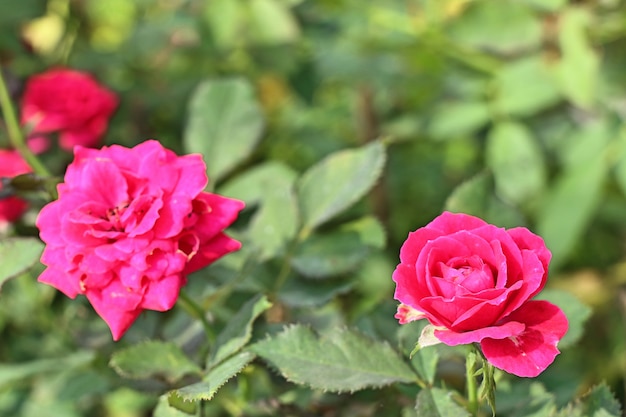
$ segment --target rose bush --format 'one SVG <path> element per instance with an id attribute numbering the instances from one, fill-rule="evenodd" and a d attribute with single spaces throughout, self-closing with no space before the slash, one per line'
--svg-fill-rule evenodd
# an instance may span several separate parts
<path id="1" fill-rule="evenodd" d="M 131 148 L 115 145 L 98 150 L 76 147 L 74 161 L 68 166 L 63 183 L 58 185 L 59 199 L 45 206 L 36 220 L 42 240 L 47 244 L 40 261 L 47 267 L 38 280 L 53 286 L 72 298 L 83 293 L 97 312 L 108 324 L 115 340 L 119 339 L 144 309 L 164 311 L 173 307 L 188 274 L 206 266 L 222 256 L 240 248 L 240 243 L 223 232 L 236 218 L 243 206 L 243 202 L 202 191 L 207 184 L 206 167 L 200 155 L 178 156 L 152 139 Z"/>
<path id="2" fill-rule="evenodd" d="M 556 306 L 546 301 L 530 301 L 546 284 L 551 254 L 540 237 L 521 227 L 505 230 L 470 215 L 445 212 L 426 226 L 410 234 L 400 250 L 400 263 L 392 275 L 396 285 L 395 298 L 401 302 L 396 315 L 401 324 L 425 317 L 435 328 L 434 335 L 440 341 L 451 346 L 478 342 L 486 359 L 495 366 L 518 376 L 533 377 L 545 370 L 558 353 L 557 344 L 567 331 L 568 322 L 563 312 Z"/>
<path id="3" fill-rule="evenodd" d="M 17 151 L 4 149 L 0 149 L 0 178 L 11 178 L 21 174 L 31 172 L 31 169 Z M 27 202 L 18 197 L 13 196 L 0 199 L 0 230 L 9 223 L 13 222 L 21 216 L 27 208 Z M 0 183 L 0 191 L 3 187 L 1 181 Z"/>
<path id="4" fill-rule="evenodd" d="M 108 122 L 118 104 L 118 100 L 115 94 L 101 85 L 90 75 L 80 71 L 62 68 L 56 68 L 31 77 L 27 81 L 21 105 L 21 122 L 28 126 L 33 139 L 40 138 L 41 133 L 59 132 L 60 147 L 71 151 L 75 145 L 90 147 L 96 146 L 107 129 Z M 42 150 L 42 146 L 38 143 L 37 150 Z"/>

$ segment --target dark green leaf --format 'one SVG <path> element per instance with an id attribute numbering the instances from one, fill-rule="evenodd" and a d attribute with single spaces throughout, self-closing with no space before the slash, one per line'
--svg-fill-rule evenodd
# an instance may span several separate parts
<path id="1" fill-rule="evenodd" d="M 329 220 L 351 206 L 374 186 L 382 171 L 385 161 L 385 146 L 379 142 L 374 142 L 360 148 L 341 151 L 329 156 L 305 172 L 299 182 L 297 191 L 302 215 L 304 229 L 311 230 Z"/>
<path id="2" fill-rule="evenodd" d="M 113 354 L 110 361 L 110 366 L 121 376 L 135 379 L 156 378 L 163 378 L 169 382 L 174 382 L 180 380 L 185 374 L 197 374 L 201 372 L 200 367 L 194 363 L 184 354 L 180 348 L 173 343 L 169 342 L 153 341 L 147 341 L 121 350 Z"/>
<path id="3" fill-rule="evenodd" d="M 153 413 L 153 417 L 189 417 L 195 415 L 195 412 L 190 412 L 184 411 L 179 408 L 179 405 L 181 405 L 180 397 L 178 397 L 174 394 L 170 393 L 169 395 L 167 394 L 160 396 L 156 407 Z M 190 402 L 184 403 L 183 401 L 183 406 L 196 408 L 197 404 Z M 174 404 L 170 403 L 174 400 Z"/>
<path id="4" fill-rule="evenodd" d="M 264 121 L 260 107 L 255 98 L 253 89 L 247 80 L 236 78 L 205 81 L 197 87 L 190 102 L 188 118 L 184 134 L 184 144 L 187 152 L 202 154 L 207 165 L 209 179 L 216 182 L 242 161 L 250 155 L 261 136 L 263 129 Z"/>
<path id="5" fill-rule="evenodd" d="M 225 359 L 239 351 L 250 339 L 252 335 L 252 325 L 257 318 L 272 305 L 265 296 L 259 294 L 244 304 L 239 310 L 229 321 L 225 327 L 218 336 L 216 341 L 214 353 L 212 355 L 209 364 L 210 369 Z"/>
<path id="6" fill-rule="evenodd" d="M 290 306 L 307 307 L 319 306 L 328 302 L 338 295 L 347 293 L 354 287 L 354 282 L 347 280 L 342 277 L 338 279 L 327 279 L 320 281 L 316 280 L 296 279 L 289 279 L 279 292 L 279 297 L 281 301 Z"/>
<path id="7" fill-rule="evenodd" d="M 622 415 L 621 405 L 610 390 L 605 384 L 594 386 L 582 399 L 583 405 L 583 415 L 587 416 L 602 417 L 618 417 Z"/>
<path id="8" fill-rule="evenodd" d="M 227 359 L 216 366 L 204 377 L 202 381 L 194 384 L 183 387 L 174 391 L 175 394 L 188 401 L 211 400 L 215 394 L 223 385 L 240 372 L 248 364 L 256 357 L 251 352 L 243 351 Z"/>
<path id="9" fill-rule="evenodd" d="M 350 330 L 334 329 L 318 338 L 309 327 L 298 325 L 287 327 L 282 333 L 257 343 L 250 349 L 276 367 L 287 380 L 312 387 L 335 392 L 355 391 L 368 387 L 378 387 L 397 382 L 411 382 L 415 380 L 415 376 L 411 369 L 388 344 L 371 340 L 360 334 Z"/>

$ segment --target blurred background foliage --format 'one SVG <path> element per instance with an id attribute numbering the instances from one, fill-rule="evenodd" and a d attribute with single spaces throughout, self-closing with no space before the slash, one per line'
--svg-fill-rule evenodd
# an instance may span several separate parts
<path id="1" fill-rule="evenodd" d="M 193 149 L 193 141 L 184 141 L 196 127 L 189 114 L 205 80 L 225 80 L 240 88 L 253 120 L 241 120 L 241 129 L 263 130 L 256 146 L 237 167 L 218 159 L 226 167 L 211 177 L 213 187 L 227 194 L 237 193 L 237 176 L 270 160 L 281 164 L 266 174 L 288 188 L 296 176 L 330 153 L 383 138 L 389 143 L 387 163 L 379 183 L 366 198 L 340 218 L 346 222 L 372 212 L 380 223 L 353 226 L 372 235 L 369 253 L 352 253 L 337 282 L 304 281 L 292 287 L 282 300 L 305 308 L 290 318 L 326 325 L 353 323 L 370 330 L 394 315 L 392 274 L 399 248 L 409 232 L 425 224 L 445 209 L 474 214 L 503 227 L 526 226 L 543 237 L 554 255 L 549 286 L 568 290 L 594 310 L 581 341 L 564 352 L 541 380 L 562 402 L 604 380 L 624 403 L 626 364 L 626 22 L 626 4 L 619 0 L 30 0 L 0 2 L 0 58 L 10 77 L 16 100 L 26 77 L 57 64 L 89 71 L 121 96 L 121 105 L 112 121 L 105 143 L 130 145 L 152 137 L 180 153 Z M 51 361 L 50 370 L 65 370 L 32 385 L 21 383 L 0 395 L 0 408 L 28 416 L 74 416 L 86 411 L 114 417 L 140 416 L 155 405 L 151 397 L 140 393 L 152 387 L 133 385 L 80 366 L 94 357 L 76 350 L 66 366 Z M 73 317 L 92 317 L 85 303 L 64 301 L 27 279 L 17 279 L 4 286 L 0 304 L 1 362 L 16 362 L 57 354 L 77 342 L 61 332 L 43 333 L 59 324 L 76 327 Z M 272 374 L 255 369 L 245 375 L 251 385 L 226 390 L 220 403 L 233 415 L 241 415 L 240 394 L 263 397 Z M 285 393 L 283 415 L 295 415 L 299 402 L 317 400 L 319 416 L 339 398 L 298 389 Z M 106 346 L 98 359 L 105 364 L 113 346 L 106 343 L 102 325 L 86 325 L 76 334 L 86 338 L 83 347 Z M 308 270 L 307 255 L 329 247 L 322 234 L 306 244 L 293 267 Z M 275 271 L 271 262 L 259 266 L 246 283 L 252 291 L 264 288 L 254 280 L 270 280 Z M 140 340 L 160 319 L 148 313 L 134 337 L 131 331 L 125 341 Z M 383 415 L 386 405 L 372 411 L 356 402 L 347 407 L 346 415 Z M 211 273 L 227 281 L 233 258 Z M 63 167 L 69 156 L 58 153 L 47 156 L 52 166 Z M 167 332 L 179 335 L 176 326 L 182 320 L 173 312 Z M 255 202 L 266 197 L 258 192 L 247 196 Z M 59 316 L 51 319 L 47 306 L 56 308 Z"/>

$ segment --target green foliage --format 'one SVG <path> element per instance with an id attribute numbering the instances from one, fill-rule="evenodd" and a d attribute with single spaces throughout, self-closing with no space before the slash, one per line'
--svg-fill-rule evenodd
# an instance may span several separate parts
<path id="1" fill-rule="evenodd" d="M 317 337 L 312 330 L 304 326 L 294 325 L 275 336 L 256 343 L 250 349 L 276 367 L 285 378 L 293 382 L 307 385 L 311 387 L 335 392 L 356 391 L 368 387 L 379 387 L 395 382 L 411 382 L 416 378 L 408 365 L 385 343 L 373 341 L 353 331 L 336 329 Z"/>
<path id="2" fill-rule="evenodd" d="M 415 408 L 418 416 L 431 417 L 442 417 L 449 416 L 470 417 L 470 414 L 453 400 L 453 392 L 438 388 L 426 388 L 421 390 L 417 397 Z"/>
<path id="3" fill-rule="evenodd" d="M 31 268 L 38 260 L 44 247 L 43 243 L 37 239 L 33 238 L 22 238 L 17 237 L 0 240 L 0 289 L 7 280 L 15 277 Z"/>
<path id="4" fill-rule="evenodd" d="M 179 380 L 187 374 L 199 374 L 200 368 L 188 358 L 180 348 L 172 342 L 147 341 L 118 351 L 111 357 L 110 365 L 116 372 L 122 376 L 135 379 L 156 378 L 160 378 L 170 382 L 175 382 Z"/>
<path id="5" fill-rule="evenodd" d="M 190 102 L 188 120 L 185 131 L 184 140 L 186 151 L 202 154 L 207 165 L 207 172 L 211 180 L 217 181 L 231 170 L 249 155 L 260 138 L 264 123 L 262 114 L 258 104 L 254 98 L 254 93 L 249 83 L 245 79 L 233 78 L 206 81 L 198 86 Z"/>
<path id="6" fill-rule="evenodd" d="M 349 207 L 364 195 L 374 184 L 381 174 L 385 160 L 385 146 L 378 141 L 358 149 L 341 151 L 326 158 L 305 172 L 298 183 L 297 190 L 304 230 L 311 230 L 329 220 Z"/>

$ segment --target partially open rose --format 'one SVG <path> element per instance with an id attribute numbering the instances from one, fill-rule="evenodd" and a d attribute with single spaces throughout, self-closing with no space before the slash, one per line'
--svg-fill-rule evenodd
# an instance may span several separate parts
<path id="1" fill-rule="evenodd" d="M 551 364 L 558 353 L 557 344 L 567 331 L 568 323 L 564 313 L 556 306 L 546 301 L 530 301 L 546 284 L 551 254 L 540 237 L 521 227 L 507 230 L 489 224 L 473 216 L 445 212 L 429 224 L 411 233 L 400 250 L 400 263 L 392 275 L 396 285 L 395 298 L 401 302 L 396 316 L 402 324 L 425 317 L 435 328 L 435 337 L 449 346 L 479 342 L 484 355 L 495 366 L 517 376 L 535 377 Z"/>
<path id="2" fill-rule="evenodd" d="M 117 106 L 118 100 L 115 94 L 98 83 L 90 74 L 75 70 L 63 68 L 56 68 L 30 77 L 27 82 L 21 105 L 21 118 L 23 124 L 30 125 L 33 150 L 40 151 L 45 148 L 42 134 L 53 132 L 59 132 L 59 143 L 62 148 L 70 151 L 77 145 L 88 147 L 94 147 L 98 145 L 107 128 L 109 120 Z"/>
<path id="3" fill-rule="evenodd" d="M 223 232 L 236 218 L 243 206 L 243 202 L 202 191 L 207 184 L 206 167 L 200 155 L 188 155 L 179 157 L 152 139 L 131 149 L 115 145 L 99 150 L 75 147 L 75 160 L 68 166 L 63 183 L 58 186 L 59 199 L 45 206 L 36 219 L 41 238 L 46 244 L 41 260 L 47 267 L 38 280 L 53 286 L 72 298 L 83 293 L 97 312 L 108 324 L 115 340 L 119 339 L 144 309 L 164 311 L 173 307 L 178 297 L 180 288 L 186 284 L 188 274 L 206 266 L 226 254 L 240 248 L 240 243 Z"/>

